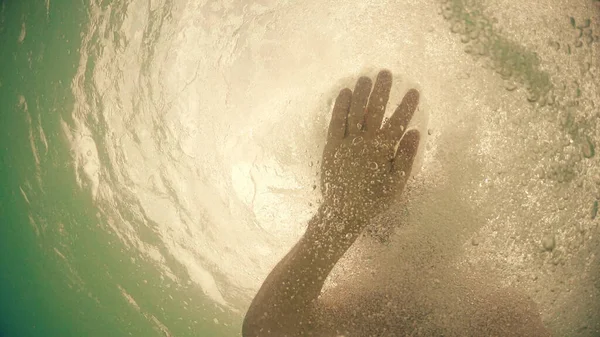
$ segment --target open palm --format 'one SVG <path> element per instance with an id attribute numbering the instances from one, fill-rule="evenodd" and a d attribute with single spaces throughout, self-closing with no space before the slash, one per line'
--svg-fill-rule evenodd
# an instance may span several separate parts
<path id="1" fill-rule="evenodd" d="M 419 93 L 413 89 L 409 91 L 391 117 L 384 121 L 385 109 L 388 101 L 392 83 L 392 74 L 385 70 L 379 73 L 374 85 L 368 77 L 360 77 L 353 92 L 346 88 L 339 93 L 334 106 L 321 168 L 321 189 L 324 199 L 324 204 L 338 217 L 346 219 L 340 231 L 358 234 L 372 218 L 389 207 L 391 203 L 402 191 L 410 174 L 411 169 L 417 150 L 420 136 L 417 130 L 406 131 L 407 126 L 413 115 L 419 100 Z"/>

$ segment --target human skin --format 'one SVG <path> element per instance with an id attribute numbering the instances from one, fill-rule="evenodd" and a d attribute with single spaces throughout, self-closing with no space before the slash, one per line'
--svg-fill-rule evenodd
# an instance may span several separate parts
<path id="1" fill-rule="evenodd" d="M 252 302 L 243 322 L 242 333 L 243 337 L 284 336 L 402 336 L 409 334 L 407 327 L 397 323 L 405 298 L 397 298 L 376 290 L 350 295 L 340 292 L 333 302 L 330 297 L 320 296 L 325 281 L 334 266 L 355 241 L 372 219 L 389 208 L 401 194 L 408 180 L 421 137 L 417 130 L 406 130 L 419 102 L 419 92 L 410 89 L 390 118 L 383 120 L 392 84 L 392 74 L 385 69 L 378 74 L 374 84 L 368 77 L 360 77 L 353 91 L 347 88 L 340 91 L 334 106 L 323 155 L 321 171 L 321 189 L 323 201 L 314 217 L 310 220 L 306 232 L 286 256 L 279 262 L 266 279 Z M 467 316 L 464 329 L 444 330 L 447 335 L 481 332 L 501 336 L 547 336 L 536 312 L 528 301 L 495 301 L 493 296 L 480 296 L 480 308 L 494 313 L 476 312 Z"/>

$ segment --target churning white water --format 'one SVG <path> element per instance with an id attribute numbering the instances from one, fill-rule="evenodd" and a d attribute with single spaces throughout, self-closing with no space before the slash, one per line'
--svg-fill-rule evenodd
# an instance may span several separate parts
<path id="1" fill-rule="evenodd" d="M 367 1 L 307 0 L 303 1 L 239 0 L 205 1 L 134 0 L 92 5 L 90 26 L 84 31 L 79 68 L 72 85 L 76 101 L 71 120 L 64 120 L 65 132 L 71 141 L 80 186 L 90 192 L 111 230 L 128 246 L 153 262 L 163 275 L 183 283 L 193 282 L 219 307 L 242 314 L 265 276 L 300 236 L 319 203 L 319 162 L 332 103 L 338 91 L 363 75 L 373 76 L 381 67 L 391 70 L 396 79 L 389 109 L 393 109 L 410 86 L 422 91 L 421 112 L 413 126 L 422 130 L 421 156 L 403 202 L 379 220 L 349 253 L 331 278 L 330 286 L 368 270 L 388 284 L 426 280 L 442 283 L 446 275 L 482 275 L 500 284 L 517 288 L 537 301 L 545 321 L 559 336 L 572 331 L 591 336 L 599 329 L 600 295 L 598 204 L 600 197 L 600 164 L 595 149 L 600 142 L 599 105 L 599 1 L 548 1 L 525 3 L 514 1 Z M 380 229 L 385 224 L 395 229 L 394 233 Z M 182 265 L 185 273 L 173 271 Z"/>

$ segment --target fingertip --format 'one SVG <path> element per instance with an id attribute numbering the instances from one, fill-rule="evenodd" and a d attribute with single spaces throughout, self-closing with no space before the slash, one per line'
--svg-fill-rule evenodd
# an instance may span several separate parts
<path id="1" fill-rule="evenodd" d="M 372 87 L 372 81 L 369 77 L 363 76 L 361 76 L 358 80 L 356 84 L 356 87 L 357 89 L 363 87 Z M 355 91 L 357 91 L 356 88 Z"/>
<path id="2" fill-rule="evenodd" d="M 351 89 L 347 88 L 343 88 L 342 91 L 341 89 L 338 96 L 343 97 L 347 96 L 351 96 L 352 94 L 352 93 Z"/>
<path id="3" fill-rule="evenodd" d="M 391 82 L 393 77 L 392 73 L 387 69 L 383 69 L 378 73 L 377 78 L 377 80 L 380 81 L 387 82 Z"/>
<path id="4" fill-rule="evenodd" d="M 406 101 L 408 104 L 410 108 L 415 109 L 419 103 L 420 97 L 420 92 L 413 88 L 409 90 L 405 96 Z"/>
<path id="5" fill-rule="evenodd" d="M 344 114 L 347 114 L 352 96 L 352 92 L 349 88 L 345 88 L 340 91 L 336 100 L 336 104 L 335 104 L 337 108 L 343 110 Z"/>
<path id="6" fill-rule="evenodd" d="M 408 130 L 404 136 L 404 137 L 408 137 L 408 139 L 413 139 L 417 141 L 420 139 L 420 134 L 419 130 L 415 129 L 410 129 L 412 130 Z"/>

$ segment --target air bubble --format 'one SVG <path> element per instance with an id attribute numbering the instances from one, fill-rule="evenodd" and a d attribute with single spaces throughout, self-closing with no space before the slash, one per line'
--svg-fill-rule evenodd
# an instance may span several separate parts
<path id="1" fill-rule="evenodd" d="M 372 170 L 377 170 L 378 168 L 378 164 L 375 162 L 369 162 L 368 167 Z"/>
<path id="2" fill-rule="evenodd" d="M 585 41 L 588 46 L 592 44 L 594 39 L 592 35 L 589 35 L 585 37 Z"/>
<path id="3" fill-rule="evenodd" d="M 584 157 L 589 159 L 590 158 L 594 157 L 595 153 L 595 149 L 594 145 L 589 138 L 587 138 L 585 143 L 582 146 L 582 153 Z"/>
<path id="4" fill-rule="evenodd" d="M 586 19 L 584 22 L 579 28 L 588 28 L 590 26 L 591 22 L 591 20 L 590 19 Z"/>
<path id="5" fill-rule="evenodd" d="M 399 174 L 402 178 L 403 177 L 406 175 L 405 171 L 400 171 Z"/>
<path id="6" fill-rule="evenodd" d="M 481 56 L 487 55 L 487 49 L 485 44 L 481 42 L 477 43 L 476 42 L 473 46 L 474 52 Z"/>
<path id="7" fill-rule="evenodd" d="M 479 31 L 480 30 L 476 29 L 472 31 L 469 35 L 470 38 L 473 39 L 473 40 L 478 38 L 479 36 Z"/>
<path id="8" fill-rule="evenodd" d="M 505 80 L 504 83 L 504 88 L 508 91 L 513 91 L 517 88 L 517 84 L 513 81 L 511 80 Z"/>
<path id="9" fill-rule="evenodd" d="M 463 33 L 464 31 L 464 25 L 462 22 L 458 21 L 452 25 L 451 30 L 454 33 Z"/>
<path id="10" fill-rule="evenodd" d="M 511 69 L 508 64 L 507 66 L 503 67 L 499 72 L 502 78 L 506 80 L 510 78 L 512 74 L 512 69 Z"/>
<path id="11" fill-rule="evenodd" d="M 549 234 L 549 235 L 544 236 L 542 240 L 542 244 L 543 248 L 547 251 L 552 251 L 555 247 L 555 240 L 554 235 Z"/>
<path id="12" fill-rule="evenodd" d="M 364 139 L 363 138 L 362 136 L 357 136 L 359 137 L 355 137 L 352 141 L 352 144 L 355 145 L 362 143 Z"/>
<path id="13" fill-rule="evenodd" d="M 538 104 L 540 107 L 544 107 L 547 103 L 547 98 L 545 97 L 541 97 L 538 102 Z"/>
<path id="14" fill-rule="evenodd" d="M 529 90 L 527 96 L 527 100 L 532 103 L 536 102 L 539 98 L 539 94 L 535 91 L 533 90 Z"/>

